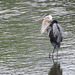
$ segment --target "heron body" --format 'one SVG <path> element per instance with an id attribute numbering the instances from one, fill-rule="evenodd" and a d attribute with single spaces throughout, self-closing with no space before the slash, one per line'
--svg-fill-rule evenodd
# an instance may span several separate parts
<path id="1" fill-rule="evenodd" d="M 50 39 L 51 44 L 53 45 L 54 49 L 58 49 L 60 46 L 61 41 L 62 43 L 62 30 L 60 26 L 59 25 L 57 20 L 53 20 L 47 29 L 48 35 Z"/>
<path id="2" fill-rule="evenodd" d="M 41 28 L 41 33 L 44 33 L 46 30 L 50 39 L 50 41 L 54 48 L 53 52 L 54 54 L 54 50 L 60 48 L 60 45 L 62 41 L 62 29 L 60 25 L 59 25 L 57 20 L 53 20 L 51 15 L 47 14 L 49 15 L 46 15 L 44 18 L 40 19 L 40 20 L 44 19 L 43 20 Z M 38 19 L 37 21 L 39 21 Z"/>

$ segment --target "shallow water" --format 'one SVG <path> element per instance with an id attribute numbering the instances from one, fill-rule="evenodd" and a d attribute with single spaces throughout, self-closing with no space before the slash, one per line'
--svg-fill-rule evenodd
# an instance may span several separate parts
<path id="1" fill-rule="evenodd" d="M 41 23 L 43 21 L 37 22 L 34 21 L 39 18 L 40 18 L 46 13 L 48 13 L 52 15 L 54 19 L 56 19 L 58 20 L 60 25 L 62 26 L 63 30 L 63 41 L 61 45 L 61 47 L 59 51 L 58 62 L 60 63 L 61 67 L 63 70 L 63 75 L 75 75 L 75 20 L 75 5 L 74 0 L 66 0 L 68 1 L 62 0 L 54 0 L 56 1 L 51 0 L 45 1 L 47 0 L 30 0 L 32 1 L 24 0 L 13 0 L 4 1 L 6 0 L 1 0 L 0 3 L 0 75 L 48 75 L 48 73 L 50 69 L 53 64 L 53 60 L 48 58 L 49 53 L 51 53 L 53 49 L 53 48 L 49 41 L 48 35 L 45 33 L 46 34 L 42 34 L 40 33 Z M 56 55 L 56 52 L 55 53 Z"/>

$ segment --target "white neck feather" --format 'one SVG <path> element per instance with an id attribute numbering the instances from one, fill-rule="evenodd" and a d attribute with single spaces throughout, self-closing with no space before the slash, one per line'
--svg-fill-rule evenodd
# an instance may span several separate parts
<path id="1" fill-rule="evenodd" d="M 49 25 L 50 25 L 50 23 L 43 21 L 41 28 L 41 33 L 44 33 Z"/>
<path id="2" fill-rule="evenodd" d="M 41 29 L 41 33 L 44 33 L 46 31 L 52 20 L 52 16 L 50 15 L 49 15 L 45 17 L 42 23 Z"/>

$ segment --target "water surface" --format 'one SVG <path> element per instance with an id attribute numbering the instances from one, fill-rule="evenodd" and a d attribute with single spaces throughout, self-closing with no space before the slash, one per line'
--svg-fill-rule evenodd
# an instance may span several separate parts
<path id="1" fill-rule="evenodd" d="M 24 0 L 12 0 L 4 1 L 6 0 L 1 0 L 0 3 L 0 75 L 48 75 L 48 73 L 50 69 L 53 64 L 53 60 L 48 58 L 49 53 L 51 53 L 53 49 L 53 48 L 49 41 L 48 35 L 45 33 L 46 34 L 41 34 L 40 31 L 42 21 L 38 22 L 35 22 L 35 20 L 41 17 L 46 13 L 48 13 L 52 15 L 54 19 L 56 19 L 58 20 L 60 25 L 62 26 L 63 30 L 63 41 L 61 45 L 61 47 L 59 51 L 59 55 L 58 62 L 60 63 L 61 67 L 63 70 L 63 75 L 75 75 L 75 34 L 75 13 L 75 5 L 74 0 L 66 0 L 68 1 L 62 0 L 54 0 L 56 1 L 50 0 L 30 0 L 32 1 Z M 56 55 L 56 52 L 55 53 Z"/>

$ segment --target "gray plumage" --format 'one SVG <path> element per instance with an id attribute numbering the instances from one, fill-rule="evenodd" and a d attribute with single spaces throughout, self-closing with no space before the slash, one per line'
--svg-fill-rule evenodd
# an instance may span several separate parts
<path id="1" fill-rule="evenodd" d="M 54 49 L 58 49 L 59 48 L 62 41 L 62 29 L 60 25 L 59 25 L 57 20 L 53 20 L 50 25 L 49 25 L 47 29 L 48 35 L 50 39 L 51 44 L 53 45 Z"/>

